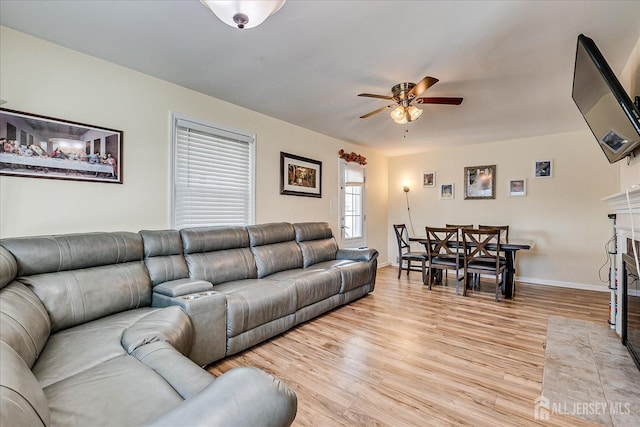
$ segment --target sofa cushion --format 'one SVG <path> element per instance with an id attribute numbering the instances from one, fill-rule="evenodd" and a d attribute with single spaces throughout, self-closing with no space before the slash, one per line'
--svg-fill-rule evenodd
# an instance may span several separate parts
<path id="1" fill-rule="evenodd" d="M 257 278 L 257 270 L 254 258 L 249 248 L 237 248 L 201 253 L 187 254 L 185 257 L 187 261 L 191 278 L 198 279 L 210 282 L 214 285 L 230 281 Z"/>
<path id="2" fill-rule="evenodd" d="M 254 259 L 249 246 L 249 237 L 245 227 L 197 227 L 195 228 L 188 228 L 180 230 L 190 277 L 196 279 L 204 280 L 216 284 L 237 280 L 257 278 L 257 271 Z"/>
<path id="3" fill-rule="evenodd" d="M 295 241 L 295 232 L 293 226 L 288 223 L 273 223 L 249 226 L 248 225 L 247 230 L 250 238 L 251 250 L 255 259 L 257 270 L 257 278 L 263 278 L 274 273 L 285 270 L 302 267 L 303 261 L 301 251 Z"/>
<path id="4" fill-rule="evenodd" d="M 164 378 L 142 362 L 130 355 L 122 355 L 98 364 L 87 370 L 45 387 L 44 392 L 49 403 L 52 426 L 138 426 L 148 424 L 161 415 L 180 405 L 183 401 L 182 397 Z"/>
<path id="5" fill-rule="evenodd" d="M 328 223 L 324 222 L 308 222 L 304 223 L 297 223 L 293 225 L 295 231 L 295 235 L 296 241 L 301 242 L 306 241 L 327 239 L 333 237 L 333 234 L 331 228 Z"/>
<path id="6" fill-rule="evenodd" d="M 12 253 L 18 264 L 18 276 L 23 276 L 77 269 L 143 260 L 143 246 L 141 237 L 137 233 L 123 232 L 99 233 L 89 233 L 31 237 L 3 239 L 0 244 Z"/>
<path id="7" fill-rule="evenodd" d="M 302 252 L 304 261 L 303 266 L 308 267 L 321 262 L 335 260 L 338 249 L 338 245 L 333 237 L 325 239 L 300 242 L 298 243 Z"/>
<path id="8" fill-rule="evenodd" d="M 266 279 L 255 279 L 230 282 L 214 287 L 215 290 L 225 294 L 227 299 L 227 337 L 233 337 L 253 328 L 294 313 L 296 309 L 296 290 L 292 281 L 274 281 Z"/>
<path id="9" fill-rule="evenodd" d="M 39 299 L 24 284 L 14 282 L 0 290 L 0 339 L 12 347 L 28 366 L 32 367 L 45 345 L 49 337 L 51 326 L 48 314 Z"/>
<path id="10" fill-rule="evenodd" d="M 137 261 L 55 273 L 40 274 L 23 277 L 18 279 L 29 287 L 43 303 L 51 319 L 51 330 L 55 332 L 116 313 L 150 305 L 151 301 L 151 283 L 145 267 L 143 261 Z"/>
<path id="11" fill-rule="evenodd" d="M 259 246 L 295 240 L 295 232 L 293 226 L 288 223 L 267 223 L 269 224 L 252 225 L 247 227 L 247 231 L 250 239 L 250 246 Z"/>
<path id="12" fill-rule="evenodd" d="M 114 358 L 127 354 L 125 346 L 134 349 L 142 343 L 163 340 L 167 340 L 180 347 L 179 351 L 185 351 L 186 342 L 190 343 L 191 330 L 177 329 L 167 321 L 176 321 L 179 325 L 184 323 L 185 314 L 178 307 L 156 308 L 147 307 L 120 313 L 100 319 L 53 334 L 50 338 L 40 357 L 33 367 L 33 371 L 42 386 L 47 386 L 83 372 Z M 179 333 L 188 334 L 189 338 L 181 337 Z M 132 331 L 125 337 L 131 327 Z"/>
<path id="13" fill-rule="evenodd" d="M 143 230 L 139 232 L 143 240 L 145 264 L 149 272 L 152 284 L 155 286 L 164 282 L 186 278 L 189 276 L 187 264 L 183 256 L 183 251 L 182 242 L 179 231 L 175 230 Z"/>
<path id="14" fill-rule="evenodd" d="M 28 427 L 49 426 L 50 422 L 49 405 L 40 385 L 22 358 L 8 345 L 0 340 L 0 398 L 0 426 L 23 426 Z"/>
<path id="15" fill-rule="evenodd" d="M 222 226 L 218 227 L 201 227 L 185 228 L 180 230 L 180 234 L 183 242 L 183 249 L 185 254 L 202 253 L 237 248 L 249 247 L 249 237 L 245 227 L 237 227 Z"/>
<path id="16" fill-rule="evenodd" d="M 291 269 L 299 268 L 303 266 L 303 257 L 299 245 L 294 241 L 275 243 L 251 248 L 255 261 L 257 269 L 257 278 L 263 278 L 274 273 Z"/>
<path id="17" fill-rule="evenodd" d="M 335 260 L 338 247 L 337 243 L 333 237 L 332 231 L 328 223 L 322 222 L 311 222 L 307 223 L 301 223 L 293 224 L 297 241 L 301 249 L 303 256 L 303 266 L 307 267 L 324 261 Z"/>
<path id="18" fill-rule="evenodd" d="M 17 275 L 18 268 L 17 263 L 15 259 L 8 250 L 1 246 L 0 247 L 0 289 L 10 283 Z"/>

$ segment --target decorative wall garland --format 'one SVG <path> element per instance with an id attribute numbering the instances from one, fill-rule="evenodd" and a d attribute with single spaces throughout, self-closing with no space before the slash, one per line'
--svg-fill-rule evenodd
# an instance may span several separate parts
<path id="1" fill-rule="evenodd" d="M 356 152 L 347 153 L 344 149 L 340 149 L 338 153 L 340 158 L 348 162 L 355 162 L 363 166 L 367 164 L 366 157 L 360 155 L 355 153 Z"/>

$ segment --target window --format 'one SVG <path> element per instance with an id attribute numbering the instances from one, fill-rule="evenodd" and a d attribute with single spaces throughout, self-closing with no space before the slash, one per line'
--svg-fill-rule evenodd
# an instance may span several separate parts
<path id="1" fill-rule="evenodd" d="M 173 141 L 172 226 L 177 229 L 198 226 L 233 225 L 245 225 L 252 224 L 254 220 L 254 152 L 255 136 L 249 133 L 225 128 L 219 125 L 203 123 L 183 116 L 172 115 Z"/>
<path id="2" fill-rule="evenodd" d="M 364 203 L 365 197 L 365 168 L 359 165 L 350 163 L 341 163 L 341 176 L 342 210 L 341 214 L 342 220 L 342 245 L 345 247 L 359 247 L 366 244 L 365 227 Z"/>

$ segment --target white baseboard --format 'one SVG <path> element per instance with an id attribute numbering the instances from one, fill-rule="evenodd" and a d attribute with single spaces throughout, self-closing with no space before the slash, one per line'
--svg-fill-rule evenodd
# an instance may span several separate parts
<path id="1" fill-rule="evenodd" d="M 586 290 L 604 292 L 611 292 L 607 285 L 603 284 L 602 286 L 585 284 L 579 283 L 558 281 L 543 279 L 516 276 L 516 281 L 521 282 L 540 285 L 568 288 Z"/>
<path id="2" fill-rule="evenodd" d="M 534 278 L 528 277 L 516 276 L 515 278 L 516 282 L 521 282 L 539 285 L 552 286 L 566 288 L 586 290 L 604 292 L 610 292 L 608 286 L 603 284 L 602 286 L 585 284 L 579 283 L 558 281 L 545 279 Z M 386 265 L 390 265 L 395 267 L 399 267 L 397 263 L 386 263 Z M 455 273 L 447 272 L 448 275 L 452 275 Z"/>
<path id="3" fill-rule="evenodd" d="M 381 268 L 392 265 L 391 263 L 387 261 L 388 262 L 379 263 L 377 267 L 378 269 Z M 397 268 L 397 263 L 396 266 Z"/>

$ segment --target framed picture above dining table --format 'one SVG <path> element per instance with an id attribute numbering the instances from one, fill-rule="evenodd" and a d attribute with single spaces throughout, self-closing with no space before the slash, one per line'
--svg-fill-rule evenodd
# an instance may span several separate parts
<path id="1" fill-rule="evenodd" d="M 496 165 L 482 165 L 480 166 L 472 166 L 464 168 L 464 200 L 485 199 L 495 199 L 496 177 Z"/>

